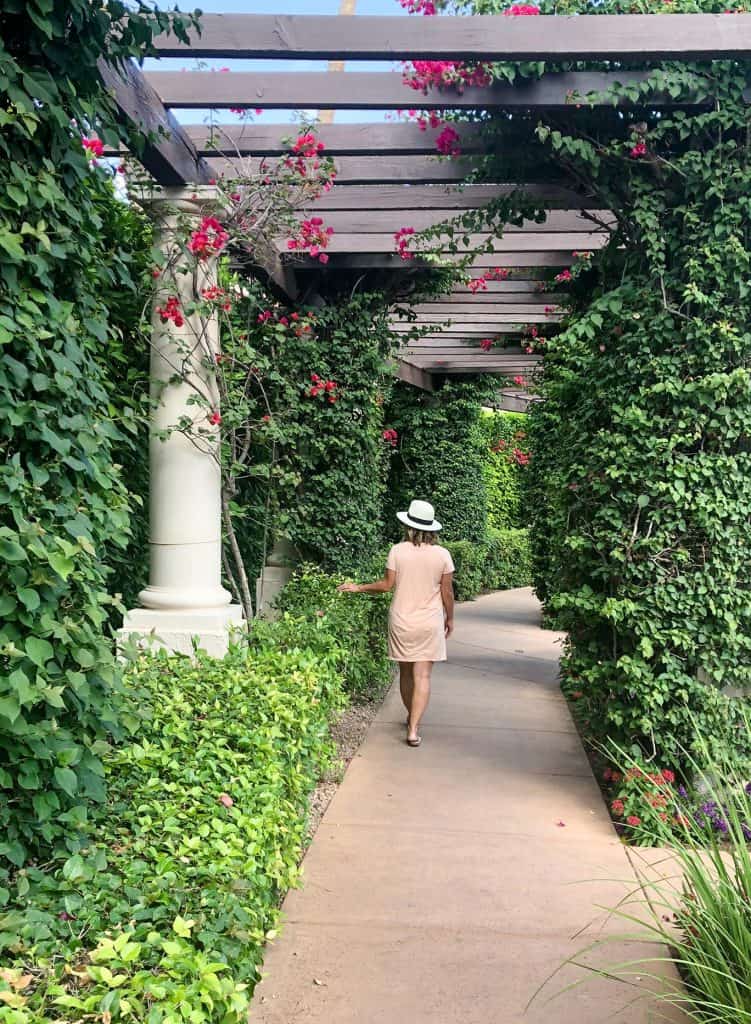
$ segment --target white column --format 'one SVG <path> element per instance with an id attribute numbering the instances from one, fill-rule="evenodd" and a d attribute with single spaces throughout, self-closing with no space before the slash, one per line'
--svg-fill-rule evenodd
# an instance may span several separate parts
<path id="1" fill-rule="evenodd" d="M 226 653 L 230 628 L 242 625 L 242 611 L 221 584 L 221 479 L 218 458 L 218 432 L 211 430 L 206 407 L 194 401 L 197 391 L 209 396 L 212 410 L 220 411 L 214 378 L 204 364 L 220 352 L 218 316 L 186 316 L 184 326 L 162 321 L 155 308 L 164 306 L 170 296 L 177 296 L 182 311 L 195 300 L 196 294 L 216 281 L 214 261 L 204 261 L 193 273 L 166 272 L 159 281 L 152 316 L 151 380 L 153 405 L 150 439 L 150 572 L 148 586 L 138 595 L 142 608 L 128 612 L 122 631 L 127 634 L 153 634 L 162 646 L 189 654 L 196 636 L 202 648 L 217 656 Z M 212 196 L 187 189 L 166 189 L 149 204 L 156 225 L 155 243 L 165 255 L 167 262 L 188 263 L 175 258 L 178 234 L 184 234 L 186 218 L 198 223 L 208 209 Z M 203 433 L 190 438 L 174 429 L 187 416 Z M 183 380 L 172 380 L 179 371 Z"/>

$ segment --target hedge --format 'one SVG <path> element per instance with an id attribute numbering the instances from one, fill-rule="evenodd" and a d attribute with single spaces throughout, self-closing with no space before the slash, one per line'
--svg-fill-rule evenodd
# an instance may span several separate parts
<path id="1" fill-rule="evenodd" d="M 287 588 L 282 602 L 287 609 L 276 623 L 257 623 L 249 647 L 234 647 L 222 662 L 198 653 L 194 659 L 161 653 L 143 656 L 126 671 L 124 716 L 135 733 L 131 742 L 102 751 L 107 798 L 90 819 L 66 820 L 68 854 L 14 872 L 0 894 L 0 1023 L 22 1024 L 99 1019 L 155 1024 L 245 1021 L 267 939 L 274 936 L 282 895 L 297 882 L 306 833 L 307 799 L 332 754 L 328 724 L 346 703 L 345 689 L 356 695 L 382 691 L 392 676 L 385 650 L 385 599 L 357 600 L 335 591 L 339 579 L 305 567 Z"/>
<path id="2" fill-rule="evenodd" d="M 532 586 L 532 576 L 529 534 L 526 529 L 511 529 L 501 530 L 489 529 L 486 542 L 482 544 L 473 544 L 467 541 L 449 542 L 444 543 L 453 558 L 456 570 L 454 579 L 456 599 L 460 601 L 471 600 L 484 590 L 508 589 Z"/>

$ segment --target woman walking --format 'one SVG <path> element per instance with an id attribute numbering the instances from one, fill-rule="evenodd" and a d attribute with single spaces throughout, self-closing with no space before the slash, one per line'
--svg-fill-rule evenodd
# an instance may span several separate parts
<path id="1" fill-rule="evenodd" d="M 367 584 L 346 583 L 339 587 L 341 592 L 364 593 L 379 593 L 394 590 L 389 616 L 388 652 L 390 659 L 399 663 L 401 696 L 407 712 L 407 744 L 415 748 L 420 745 L 419 725 L 429 702 L 433 662 L 446 660 L 446 640 L 453 630 L 454 599 L 453 594 L 454 566 L 449 551 L 435 543 L 441 525 L 435 518 L 433 506 L 426 502 L 416 500 L 411 502 L 408 512 L 397 512 L 397 519 L 406 526 L 404 542 L 392 546 L 388 556 L 386 572 L 383 579 Z"/>

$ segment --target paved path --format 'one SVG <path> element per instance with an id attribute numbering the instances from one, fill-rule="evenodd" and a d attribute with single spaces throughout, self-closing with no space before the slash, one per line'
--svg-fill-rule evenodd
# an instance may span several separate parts
<path id="1" fill-rule="evenodd" d="M 633 1004 L 634 989 L 595 978 L 547 1002 L 584 973 L 568 966 L 524 1014 L 527 1001 L 553 969 L 594 940 L 629 930 L 596 908 L 613 906 L 635 884 L 628 858 L 613 829 L 556 680 L 560 636 L 539 629 L 539 606 L 528 589 L 493 594 L 458 607 L 449 661 L 435 668 L 433 699 L 422 728 L 423 746 L 415 751 L 404 744 L 404 718 L 397 687 L 391 691 L 326 814 L 305 860 L 305 886 L 285 900 L 285 928 L 269 953 L 250 1019 L 262 1024 L 643 1024 L 654 1018 L 644 1001 Z M 619 940 L 594 954 L 605 964 L 617 964 L 641 955 L 660 955 L 659 948 Z"/>

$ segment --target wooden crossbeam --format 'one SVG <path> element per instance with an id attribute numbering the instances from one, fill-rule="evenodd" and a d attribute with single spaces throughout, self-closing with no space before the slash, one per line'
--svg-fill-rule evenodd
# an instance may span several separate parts
<path id="1" fill-rule="evenodd" d="M 122 122 L 140 131 L 145 136 L 143 150 L 136 155 L 144 167 L 161 185 L 178 186 L 189 184 L 206 184 L 217 175 L 212 167 L 202 158 L 173 115 L 165 108 L 156 92 L 133 62 L 126 62 L 117 70 L 103 61 L 99 61 L 98 69 L 105 86 L 112 95 Z"/>
<path id="2" fill-rule="evenodd" d="M 675 60 L 748 59 L 751 55 L 751 14 L 614 15 L 519 17 L 489 16 L 416 18 L 363 16 L 351 17 L 291 15 L 206 14 L 201 18 L 201 34 L 187 46 L 172 36 L 158 36 L 155 46 L 163 56 L 185 56 L 187 52 L 201 57 L 273 58 L 277 57 L 330 60 L 455 59 L 499 61 L 574 60 L 631 60 L 646 61 Z"/>
<path id="3" fill-rule="evenodd" d="M 569 261 L 573 260 L 573 251 L 593 251 L 607 244 L 609 234 L 602 232 L 536 232 L 513 232 L 496 239 L 488 234 L 470 234 L 456 239 L 462 252 L 475 252 L 481 247 L 492 243 L 492 251 L 499 254 L 543 251 L 552 249 L 569 250 Z M 331 235 L 327 251 L 331 254 L 364 252 L 371 253 L 390 253 L 395 251 L 394 238 L 389 234 L 371 234 L 363 233 L 347 234 L 338 232 Z M 444 239 L 443 246 L 447 249 L 448 241 Z M 467 245 L 463 245 L 463 237 L 468 240 Z"/>
<path id="4" fill-rule="evenodd" d="M 317 137 L 325 146 L 326 156 L 374 155 L 379 156 L 436 155 L 436 139 L 441 129 L 422 130 L 416 123 L 396 123 L 386 124 L 372 123 L 368 124 L 331 124 L 319 125 L 316 132 Z M 289 152 L 289 139 L 295 134 L 291 125 L 267 125 L 247 122 L 236 124 L 197 124 L 184 126 L 185 133 L 202 155 L 210 155 L 274 157 Z M 453 126 L 459 137 L 462 152 L 476 153 L 485 151 L 488 146 L 476 125 L 458 123 Z"/>
<path id="5" fill-rule="evenodd" d="M 435 90 L 426 96 L 405 84 L 401 74 L 393 72 L 353 72 L 343 73 L 313 72 L 243 72 L 215 73 L 196 71 L 176 72 L 152 71 L 146 77 L 166 106 L 188 109 L 248 107 L 272 109 L 404 109 L 416 106 L 422 109 L 571 109 L 576 97 L 596 94 L 592 100 L 611 106 L 613 101 L 599 96 L 616 83 L 639 83 L 647 77 L 647 72 L 624 71 L 616 73 L 598 72 L 573 72 L 551 73 L 538 80 L 521 80 L 513 84 L 497 82 L 486 88 L 466 88 L 463 93 Z M 650 107 L 679 105 L 670 96 L 650 98 Z"/>
<path id="6" fill-rule="evenodd" d="M 316 212 L 322 214 L 328 210 L 343 210 L 382 211 L 387 209 L 418 210 L 447 210 L 447 216 L 454 216 L 463 209 L 473 209 L 484 206 L 497 199 L 517 194 L 551 208 L 595 209 L 601 204 L 595 199 L 581 195 L 573 189 L 551 184 L 503 184 L 439 185 L 408 186 L 396 184 L 391 185 L 335 186 L 315 202 Z"/>
<path id="7" fill-rule="evenodd" d="M 401 380 L 411 384 L 416 387 L 430 392 L 434 390 L 434 382 L 431 374 L 424 369 L 413 364 L 401 358 L 397 363 L 396 368 L 396 376 Z"/>
<path id="8" fill-rule="evenodd" d="M 339 186 L 400 183 L 408 184 L 450 183 L 456 185 L 461 184 L 472 171 L 473 165 L 470 158 L 450 159 L 440 159 L 436 156 L 395 156 L 379 158 L 354 156 L 335 158 L 334 163 L 337 172 L 336 181 Z M 239 158 L 220 157 L 213 158 L 212 163 L 218 174 L 229 179 L 260 175 L 263 169 L 262 158 L 251 157 Z"/>
<path id="9" fill-rule="evenodd" d="M 499 266 L 511 268 L 516 273 L 515 268 L 560 268 L 569 267 L 572 262 L 572 253 L 569 249 L 537 252 L 512 252 L 501 254 L 478 254 L 471 261 L 472 271 Z M 345 269 L 387 269 L 407 272 L 419 267 L 431 265 L 418 258 L 403 262 L 396 253 L 361 253 L 333 253 L 330 257 L 328 266 L 330 270 Z M 313 259 L 304 257 L 296 257 L 295 266 L 301 270 L 310 269 L 320 270 L 320 263 Z M 446 253 L 442 258 L 448 264 L 460 262 L 461 256 Z"/>
<path id="10" fill-rule="evenodd" d="M 405 210 L 323 211 L 316 204 L 316 213 L 324 217 L 326 226 L 332 227 L 337 234 L 384 234 L 392 237 L 397 230 L 408 225 L 419 231 L 442 224 L 453 216 L 450 211 L 440 210 Z M 542 223 L 526 219 L 522 225 L 507 224 L 503 234 L 567 232 L 592 232 L 597 225 L 581 210 L 568 210 L 550 210 Z M 606 210 L 591 212 L 602 223 L 614 223 L 615 217 Z M 457 229 L 457 234 L 461 235 L 461 229 Z M 310 216 L 308 211 L 302 216 Z"/>
<path id="11" fill-rule="evenodd" d="M 522 319 L 545 315 L 557 319 L 564 314 L 558 313 L 546 314 L 542 312 L 546 305 L 554 306 L 554 303 L 511 302 L 507 303 L 475 303 L 474 298 L 464 303 L 421 303 L 410 307 L 421 319 L 434 317 L 462 319 L 468 322 L 481 318 L 491 320 L 496 317 L 508 315 Z"/>
<path id="12" fill-rule="evenodd" d="M 402 325 L 394 322 L 390 328 L 395 334 L 409 334 L 411 330 L 436 330 L 435 334 L 425 334 L 421 340 L 433 341 L 441 339 L 448 342 L 476 337 L 481 338 L 490 335 L 502 334 L 517 335 L 521 334 L 523 325 L 530 321 L 519 318 L 508 322 L 498 322 L 491 324 L 471 324 L 457 323 L 452 326 L 437 330 L 441 324 L 421 323 L 416 323 L 409 325 Z"/>

